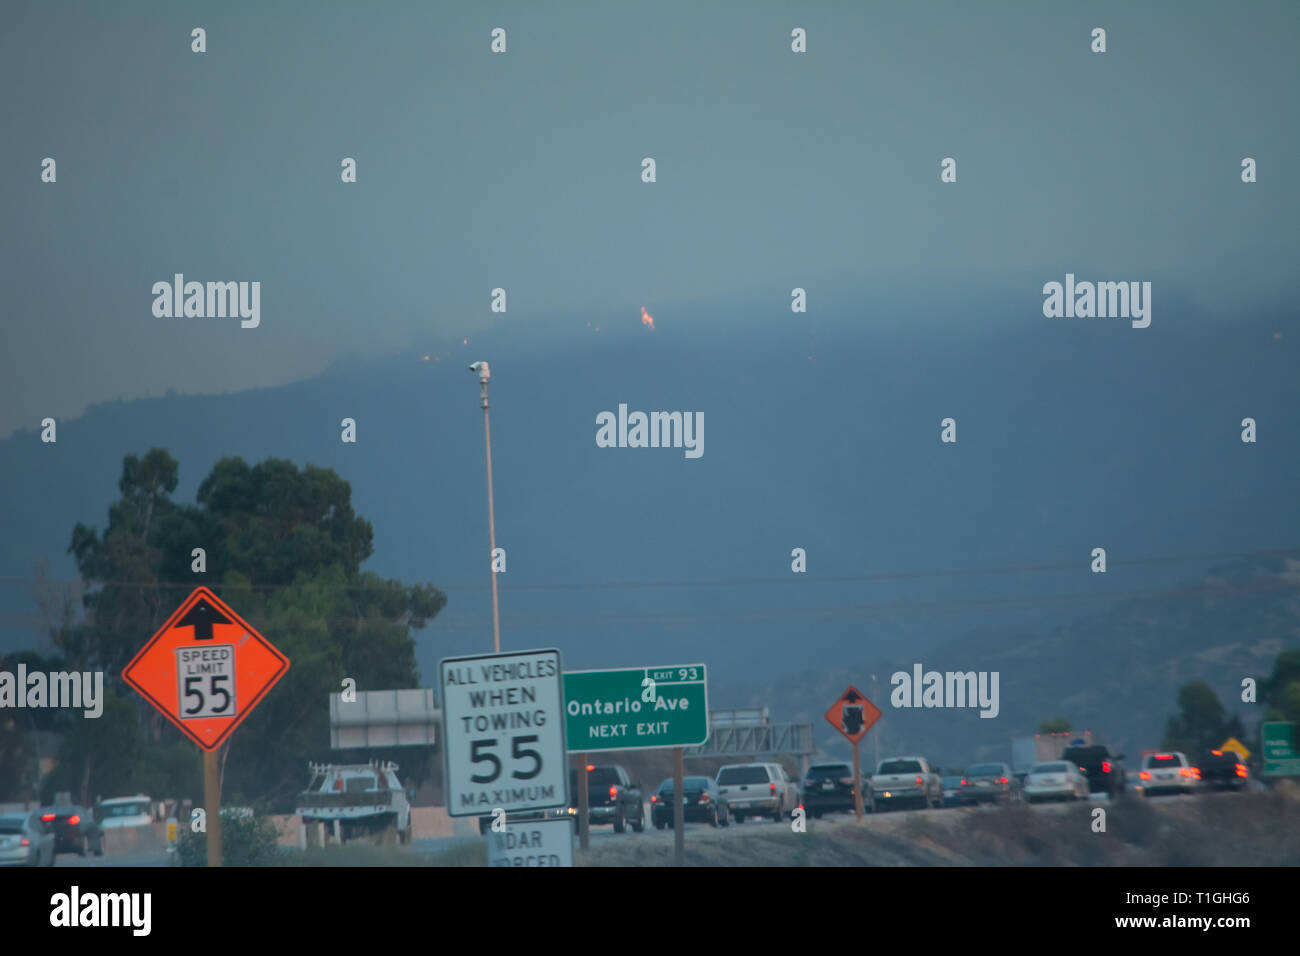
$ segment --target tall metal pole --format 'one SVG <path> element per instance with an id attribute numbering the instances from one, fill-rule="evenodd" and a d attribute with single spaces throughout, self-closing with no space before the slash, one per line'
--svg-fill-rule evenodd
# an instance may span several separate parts
<path id="1" fill-rule="evenodd" d="M 490 562 L 494 560 L 495 550 L 495 536 L 490 431 L 488 391 L 489 367 L 487 362 L 478 362 L 470 368 L 480 372 L 482 408 L 484 412 L 489 516 L 490 546 Z M 492 586 L 494 653 L 500 653 L 500 642 L 498 588 L 495 568 L 491 569 Z"/>

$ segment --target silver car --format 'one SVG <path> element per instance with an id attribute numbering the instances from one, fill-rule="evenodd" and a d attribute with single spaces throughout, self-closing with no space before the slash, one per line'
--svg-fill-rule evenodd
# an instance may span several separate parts
<path id="1" fill-rule="evenodd" d="M 1090 790 L 1087 777 L 1080 767 L 1068 761 L 1061 760 L 1035 764 L 1025 779 L 1023 789 L 1024 800 L 1031 803 L 1049 799 L 1079 800 L 1088 798 Z"/>
<path id="2" fill-rule="evenodd" d="M 1019 799 L 1019 787 L 1011 770 L 1005 763 L 986 763 L 970 766 L 965 776 L 962 791 L 965 799 L 976 804 L 987 802 L 1009 802 Z"/>
<path id="3" fill-rule="evenodd" d="M 55 838 L 43 822 L 39 812 L 23 812 L 0 815 L 0 865 L 54 866 Z"/>

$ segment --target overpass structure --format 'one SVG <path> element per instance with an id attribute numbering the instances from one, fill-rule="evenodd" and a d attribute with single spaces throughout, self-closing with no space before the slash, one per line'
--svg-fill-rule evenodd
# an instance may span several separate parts
<path id="1" fill-rule="evenodd" d="M 345 701 L 343 693 L 330 694 L 330 745 L 332 749 L 356 749 L 405 746 L 430 746 L 435 745 L 442 712 L 435 706 L 434 691 L 430 688 L 353 692 Z"/>
<path id="2" fill-rule="evenodd" d="M 709 737 L 705 744 L 685 749 L 684 756 L 689 759 L 744 757 L 794 756 L 799 758 L 802 772 L 806 774 L 810 755 L 816 752 L 811 724 L 806 722 L 770 722 L 768 707 L 726 710 L 710 710 L 710 728 Z"/>

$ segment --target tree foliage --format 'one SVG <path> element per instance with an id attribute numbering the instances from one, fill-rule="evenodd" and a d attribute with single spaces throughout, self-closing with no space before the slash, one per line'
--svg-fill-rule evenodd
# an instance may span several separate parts
<path id="1" fill-rule="evenodd" d="M 223 791 L 272 801 L 284 810 L 306 782 L 306 761 L 328 759 L 328 694 L 339 691 L 344 676 L 353 678 L 360 690 L 418 687 L 413 630 L 423 628 L 446 605 L 445 595 L 430 584 L 407 585 L 360 569 L 373 552 L 373 527 L 352 509 L 350 484 L 331 470 L 274 458 L 251 466 L 238 457 L 219 460 L 198 487 L 195 505 L 174 502 L 180 466 L 165 449 L 153 448 L 142 458 L 128 454 L 103 533 L 77 523 L 70 544 L 86 588 L 83 623 L 64 627 L 57 640 L 83 668 L 101 669 L 136 710 L 134 721 L 104 718 L 101 728 L 80 735 L 96 744 L 67 742 L 65 781 L 78 769 L 92 793 L 132 792 L 148 786 L 168 789 L 151 795 L 200 796 L 198 761 L 181 756 L 194 746 L 120 680 L 122 668 L 195 586 L 206 584 L 291 659 L 290 670 L 232 737 L 223 754 Z M 204 549 L 205 573 L 193 571 L 194 548 Z M 411 754 L 413 766 L 422 766 L 424 754 Z M 114 754 L 112 760 L 96 759 L 95 753 Z"/>
<path id="2" fill-rule="evenodd" d="M 1280 653 L 1276 660 L 1270 676 L 1261 683 L 1259 689 L 1260 702 L 1266 706 L 1266 720 L 1300 722 L 1300 649 Z"/>
<path id="3" fill-rule="evenodd" d="M 223 867 L 274 866 L 280 855 L 277 846 L 278 835 L 273 821 L 261 811 L 252 815 L 223 814 L 221 821 L 221 862 Z M 207 832 L 194 832 L 190 826 L 180 826 L 176 849 L 183 867 L 203 867 L 207 865 Z"/>
<path id="4" fill-rule="evenodd" d="M 1069 732 L 1072 728 L 1071 722 L 1068 718 L 1062 717 L 1041 720 L 1039 732 L 1044 734 L 1061 733 Z"/>
<path id="5" fill-rule="evenodd" d="M 1207 683 L 1201 680 L 1191 680 L 1180 686 L 1177 697 L 1179 711 L 1168 719 L 1162 745 L 1165 749 L 1181 751 L 1194 758 L 1197 752 L 1216 748 L 1231 735 L 1240 738 L 1245 735 L 1239 716 L 1229 718 L 1220 700 Z"/>

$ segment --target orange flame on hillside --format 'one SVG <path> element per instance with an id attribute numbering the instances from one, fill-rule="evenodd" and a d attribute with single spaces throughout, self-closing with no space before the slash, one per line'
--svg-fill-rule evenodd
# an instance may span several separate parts
<path id="1" fill-rule="evenodd" d="M 641 321 L 643 325 L 648 327 L 652 331 L 654 331 L 654 322 L 653 318 L 646 310 L 644 306 L 641 309 Z"/>

